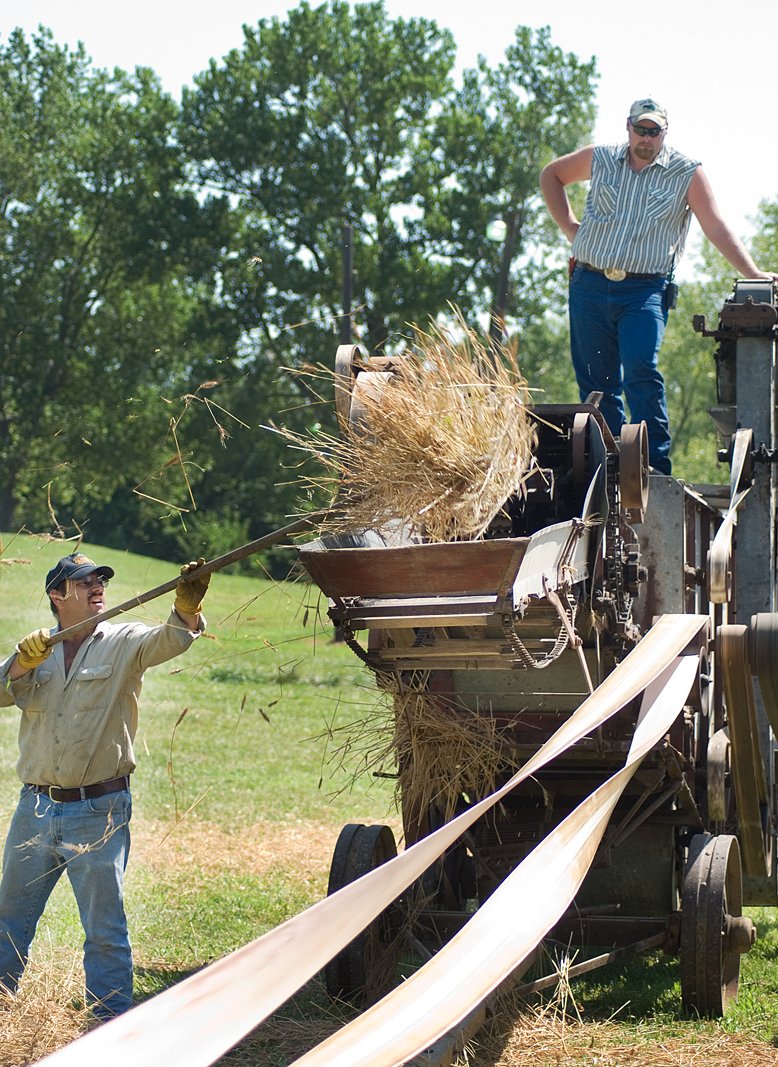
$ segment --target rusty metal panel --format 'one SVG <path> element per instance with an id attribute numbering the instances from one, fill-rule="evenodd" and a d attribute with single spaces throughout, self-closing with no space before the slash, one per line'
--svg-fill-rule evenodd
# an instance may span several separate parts
<path id="1" fill-rule="evenodd" d="M 310 545 L 300 550 L 300 561 L 325 594 L 334 598 L 353 596 L 371 597 L 390 596 L 422 597 L 426 595 L 493 593 L 511 586 L 529 543 L 528 537 L 486 541 L 406 545 L 401 547 L 322 549 Z"/>

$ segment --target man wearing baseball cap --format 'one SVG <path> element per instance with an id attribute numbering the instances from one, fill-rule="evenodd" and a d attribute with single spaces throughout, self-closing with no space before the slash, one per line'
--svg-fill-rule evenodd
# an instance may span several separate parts
<path id="1" fill-rule="evenodd" d="M 99 618 L 105 610 L 105 587 L 115 572 L 79 552 L 63 557 L 47 574 L 44 587 L 57 622 L 56 630 L 38 629 L 20 641 L 14 653 L 0 665 L 0 706 L 16 705 L 21 711 L 17 772 L 23 784 L 5 844 L 0 895 L 0 986 L 6 994 L 14 994 L 25 966 L 34 932 L 53 888 L 64 870 L 71 882 L 85 934 L 84 951 L 86 1002 L 99 1021 L 126 1011 L 132 1004 L 132 959 L 123 900 L 123 879 L 129 851 L 131 806 L 130 777 L 136 765 L 133 744 L 138 722 L 138 702 L 145 670 L 173 658 L 189 648 L 206 626 L 200 610 L 210 577 L 193 574 L 204 559 L 183 566 L 172 611 L 164 624 L 150 625 L 137 621 L 114 624 Z M 72 635 L 52 644 L 51 633 L 90 623 Z"/>
<path id="2" fill-rule="evenodd" d="M 607 146 L 590 145 L 552 161 L 541 173 L 541 187 L 549 212 L 572 245 L 569 299 L 571 355 L 582 401 L 592 393 L 601 393 L 600 409 L 614 436 L 618 438 L 626 418 L 622 392 L 626 398 L 632 423 L 646 421 L 649 441 L 649 463 L 659 473 L 671 474 L 670 438 L 664 382 L 657 360 L 670 306 L 674 306 L 673 272 L 684 248 L 692 212 L 697 218 L 705 235 L 740 274 L 749 279 L 778 279 L 777 273 L 761 271 L 720 213 L 701 165 L 665 143 L 668 127 L 667 109 L 649 96 L 632 103 L 626 123 L 627 143 Z M 591 184 L 580 223 L 572 210 L 565 189 L 570 184 L 588 180 Z"/>

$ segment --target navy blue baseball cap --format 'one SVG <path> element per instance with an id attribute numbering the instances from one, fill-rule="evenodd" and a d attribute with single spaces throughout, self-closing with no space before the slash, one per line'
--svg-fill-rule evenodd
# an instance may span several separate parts
<path id="1" fill-rule="evenodd" d="M 99 566 L 93 561 L 81 553 L 74 553 L 60 559 L 56 566 L 49 571 L 46 577 L 45 592 L 57 587 L 66 580 L 77 580 L 95 574 L 108 580 L 114 576 L 114 572 L 112 568 L 105 566 Z"/>

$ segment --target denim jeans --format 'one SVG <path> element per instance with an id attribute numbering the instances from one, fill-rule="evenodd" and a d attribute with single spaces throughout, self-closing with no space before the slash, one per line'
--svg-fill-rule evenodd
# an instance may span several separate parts
<path id="1" fill-rule="evenodd" d="M 667 320 L 667 312 L 662 303 L 667 282 L 665 278 L 647 279 L 627 278 L 620 282 L 612 282 L 603 275 L 577 266 L 571 279 L 569 302 L 572 359 L 582 402 L 593 391 L 603 392 L 600 409 L 614 437 L 618 438 L 626 418 L 622 392 L 626 398 L 632 423 L 646 421 L 648 436 L 650 465 L 661 473 L 671 474 L 670 436 L 664 382 L 657 359 Z"/>
<path id="2" fill-rule="evenodd" d="M 24 785 L 6 840 L 0 889 L 0 980 L 7 990 L 14 992 L 25 967 L 35 929 L 50 895 L 61 874 L 66 871 L 73 889 L 85 934 L 84 959 L 87 1003 L 98 1018 L 108 1018 L 132 1007 L 132 957 L 123 902 L 123 881 L 130 845 L 131 796 L 129 790 L 76 802 L 56 802 Z"/>

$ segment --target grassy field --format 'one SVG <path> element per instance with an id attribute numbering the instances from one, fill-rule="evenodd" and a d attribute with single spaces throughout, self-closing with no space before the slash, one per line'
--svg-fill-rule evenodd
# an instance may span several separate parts
<path id="1" fill-rule="evenodd" d="M 134 777 L 133 853 L 127 877 L 127 905 L 136 962 L 136 995 L 143 999 L 268 930 L 324 896 L 331 851 L 344 822 L 396 822 L 392 780 L 355 774 L 367 754 L 354 750 L 342 758 L 350 723 L 374 717 L 377 730 L 386 717 L 370 676 L 346 646 L 333 642 L 316 592 L 301 583 L 278 584 L 224 572 L 215 576 L 206 603 L 208 635 L 183 656 L 146 674 L 136 748 L 139 766 Z M 761 930 L 757 947 L 744 961 L 739 1002 L 722 1022 L 689 1021 L 681 1015 L 677 962 L 659 955 L 604 970 L 574 983 L 568 995 L 523 1005 L 507 1002 L 467 1057 L 471 1067 L 560 1064 L 778 1064 L 778 926 L 771 909 L 750 912 Z M 30 967 L 15 1005 L 0 1015 L 0 1067 L 30 1063 L 77 1036 L 85 1025 L 81 1005 L 81 930 L 68 884 L 63 878 L 40 926 Z M 0 657 L 10 652 L 18 639 L 51 619 L 43 592 L 43 575 L 72 546 L 23 535 L 4 535 L 0 569 Z M 222 1063 L 279 1067 L 320 1041 L 346 1018 L 327 1001 L 320 980 L 314 980 Z M 117 571 L 108 591 L 109 606 L 175 577 L 176 566 L 84 544 L 84 551 Z M 16 803 L 16 713 L 8 708 L 0 716 L 0 827 L 4 827 Z M 170 595 L 139 609 L 138 616 L 150 620 L 166 617 Z"/>

